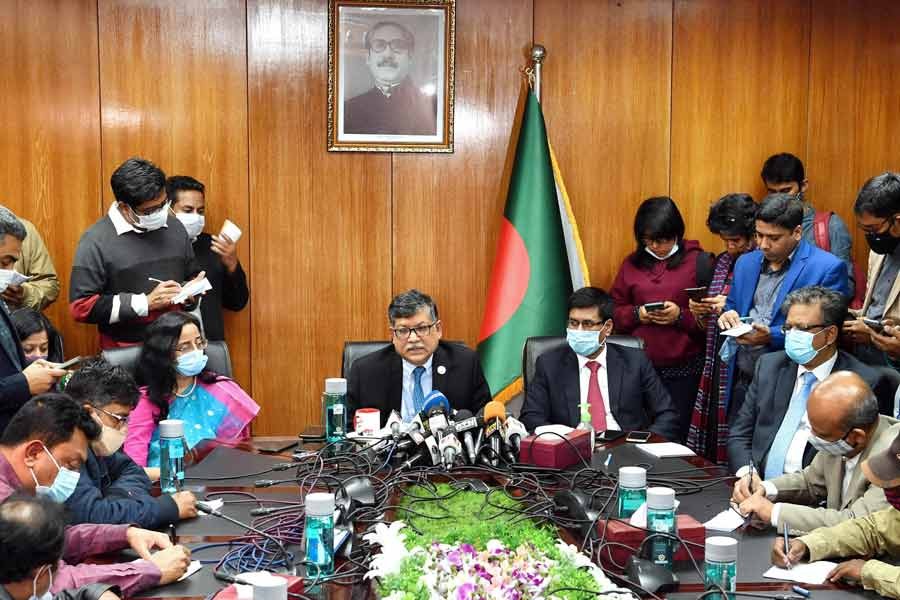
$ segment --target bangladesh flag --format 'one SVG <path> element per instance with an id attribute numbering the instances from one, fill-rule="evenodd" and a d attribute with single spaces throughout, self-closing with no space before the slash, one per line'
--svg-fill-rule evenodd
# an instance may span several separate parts
<path id="1" fill-rule="evenodd" d="M 505 402 L 522 390 L 521 365 L 525 339 L 534 336 L 565 335 L 566 302 L 573 289 L 588 285 L 588 277 L 577 228 L 561 176 L 550 146 L 540 105 L 533 92 L 529 90 L 520 131 L 489 289 L 486 308 L 479 335 L 478 350 L 485 376 L 496 400 Z"/>

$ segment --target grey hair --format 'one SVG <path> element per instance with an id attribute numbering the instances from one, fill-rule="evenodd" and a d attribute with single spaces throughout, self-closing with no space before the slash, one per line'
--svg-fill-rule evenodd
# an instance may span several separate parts
<path id="1" fill-rule="evenodd" d="M 6 235 L 10 235 L 20 241 L 24 241 L 26 234 L 26 230 L 23 224 L 15 215 L 15 214 L 6 207 L 0 206 L 0 237 Z"/>
<path id="2" fill-rule="evenodd" d="M 795 290 L 788 294 L 781 308 L 785 316 L 793 305 L 818 305 L 822 313 L 822 320 L 825 326 L 834 326 L 841 327 L 847 315 L 849 300 L 844 294 L 822 286 L 814 285 Z"/>
<path id="3" fill-rule="evenodd" d="M 432 321 L 438 321 L 438 307 L 431 297 L 423 293 L 416 289 L 411 289 L 397 295 L 392 299 L 388 309 L 388 315 L 390 323 L 393 326 L 397 318 L 407 318 L 412 316 L 424 308 L 429 309 Z"/>
<path id="4" fill-rule="evenodd" d="M 879 405 L 876 397 L 870 388 L 866 385 L 866 391 L 864 395 L 858 399 L 852 410 L 845 417 L 843 427 L 845 432 L 855 428 L 861 428 L 866 429 L 878 420 L 879 416 Z"/>

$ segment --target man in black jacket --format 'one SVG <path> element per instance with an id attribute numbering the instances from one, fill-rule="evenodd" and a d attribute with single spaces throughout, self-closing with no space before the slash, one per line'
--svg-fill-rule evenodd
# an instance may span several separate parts
<path id="1" fill-rule="evenodd" d="M 441 341 L 442 328 L 436 303 L 427 295 L 413 288 L 393 298 L 388 309 L 388 314 L 392 336 L 392 345 L 356 360 L 351 368 L 348 380 L 348 401 L 351 415 L 358 408 L 378 408 L 381 412 L 382 426 L 392 410 L 396 410 L 405 422 L 411 421 L 422 409 L 425 397 L 433 390 L 442 391 L 453 409 L 467 409 L 475 413 L 491 400 L 491 394 L 483 374 L 477 354 L 463 345 Z"/>
<path id="2" fill-rule="evenodd" d="M 62 505 L 49 499 L 15 494 L 0 505 L 0 600 L 18 600 L 43 599 L 52 585 L 53 569 L 62 556 L 64 547 L 66 522 Z M 52 596 L 53 600 L 119 600 L 121 593 L 117 587 L 109 584 L 90 584 L 77 589 L 63 590 Z"/>
<path id="3" fill-rule="evenodd" d="M 606 292 L 598 288 L 588 287 L 576 291 L 569 297 L 567 336 L 567 345 L 547 352 L 537 359 L 534 381 L 529 383 L 520 419 L 529 431 L 546 424 L 562 424 L 574 427 L 580 422 L 580 404 L 587 403 L 595 430 L 649 430 L 667 439 L 678 439 L 678 416 L 670 396 L 643 350 L 605 343 L 613 328 L 613 301 Z"/>

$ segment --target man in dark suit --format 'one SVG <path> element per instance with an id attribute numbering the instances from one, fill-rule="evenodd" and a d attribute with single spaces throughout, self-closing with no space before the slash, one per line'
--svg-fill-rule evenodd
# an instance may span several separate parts
<path id="1" fill-rule="evenodd" d="M 441 341 L 442 329 L 436 304 L 429 296 L 413 288 L 394 297 L 388 309 L 388 314 L 392 336 L 392 345 L 356 360 L 351 368 L 348 380 L 348 402 L 351 415 L 357 408 L 378 408 L 381 412 L 381 422 L 383 426 L 391 410 L 397 411 L 406 423 L 422 410 L 425 397 L 433 390 L 442 391 L 454 409 L 467 409 L 475 413 L 492 399 L 476 353 L 463 345 Z"/>
<path id="2" fill-rule="evenodd" d="M 0 434 L 15 413 L 32 395 L 47 392 L 60 376 L 66 372 L 52 367 L 51 363 L 41 360 L 36 361 L 23 370 L 25 358 L 5 303 L 0 300 Z M 10 281 L 9 276 L 13 273 L 12 269 L 21 256 L 22 243 L 26 236 L 26 229 L 13 213 L 0 205 L 0 294 L 4 291 Z"/>
<path id="3" fill-rule="evenodd" d="M 833 255 L 815 247 L 802 239 L 803 204 L 796 196 L 777 193 L 768 195 L 762 202 L 756 217 L 756 234 L 757 250 L 742 255 L 735 264 L 732 284 L 723 312 L 718 321 L 719 327 L 724 330 L 739 326 L 741 318 L 750 318 L 754 330 L 736 338 L 729 338 L 723 348 L 722 359 L 728 361 L 728 381 L 726 387 L 726 406 L 729 424 L 739 411 L 753 375 L 756 362 L 764 353 L 784 349 L 784 336 L 781 331 L 785 315 L 779 310 L 790 291 L 813 285 L 821 285 L 849 296 L 848 270 L 846 264 Z"/>
<path id="4" fill-rule="evenodd" d="M 541 355 L 537 360 L 534 381 L 529 383 L 520 419 L 529 431 L 546 424 L 562 424 L 574 427 L 580 422 L 580 404 L 588 404 L 595 431 L 616 430 L 648 430 L 668 439 L 676 439 L 678 435 L 678 416 L 670 396 L 643 350 L 605 343 L 613 328 L 613 301 L 605 291 L 590 286 L 576 291 L 569 298 L 568 314 L 567 345 Z"/>
<path id="5" fill-rule="evenodd" d="M 812 286 L 790 292 L 782 309 L 786 315 L 784 327 L 785 350 L 766 354 L 757 361 L 755 374 L 742 407 L 731 426 L 727 445 L 730 468 L 742 477 L 749 464 L 757 466 L 765 479 L 772 479 L 786 473 L 795 473 L 808 466 L 817 451 L 808 442 L 811 430 L 806 412 L 807 401 L 812 388 L 835 371 L 851 371 L 859 375 L 874 392 L 880 404 L 892 401 L 894 392 L 887 381 L 883 382 L 879 373 L 837 347 L 838 336 L 847 312 L 848 300 L 845 295 L 821 286 Z"/>

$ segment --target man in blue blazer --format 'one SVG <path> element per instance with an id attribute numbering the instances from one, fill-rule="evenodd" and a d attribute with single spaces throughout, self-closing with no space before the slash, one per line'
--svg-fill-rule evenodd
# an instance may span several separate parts
<path id="1" fill-rule="evenodd" d="M 728 375 L 726 405 L 729 423 L 739 410 L 754 373 L 756 362 L 762 354 L 784 349 L 784 336 L 780 329 L 784 323 L 784 314 L 780 310 L 784 300 L 791 291 L 813 285 L 820 285 L 849 296 L 848 270 L 845 263 L 833 255 L 815 247 L 802 239 L 803 204 L 794 194 L 770 194 L 764 199 L 756 216 L 756 235 L 757 249 L 741 256 L 735 264 L 732 285 L 718 324 L 723 330 L 738 326 L 744 316 L 749 318 L 754 330 L 735 339 L 737 344 L 723 344 L 723 359 L 728 359 Z"/>

